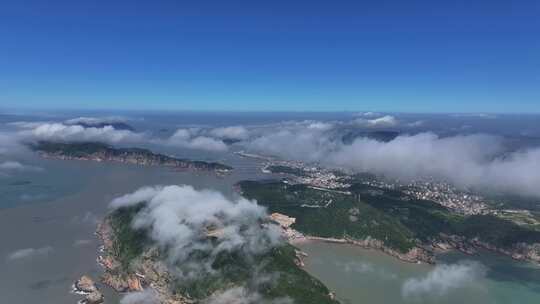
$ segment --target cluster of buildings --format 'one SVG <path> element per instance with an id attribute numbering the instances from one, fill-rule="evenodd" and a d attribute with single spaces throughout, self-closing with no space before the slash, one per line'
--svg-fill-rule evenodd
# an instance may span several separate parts
<path id="1" fill-rule="evenodd" d="M 459 190 L 451 185 L 443 182 L 422 180 L 404 184 L 397 181 L 390 181 L 374 178 L 365 178 L 362 183 L 373 187 L 400 191 L 407 196 L 419 199 L 433 201 L 459 213 L 468 215 L 492 213 L 485 200 L 481 196 Z M 325 189 L 345 189 L 350 186 L 342 176 L 336 175 L 334 171 L 328 170 L 323 168 L 306 166 L 302 162 L 294 161 L 283 161 L 279 162 L 272 162 L 271 165 L 285 166 L 294 169 L 302 170 L 304 174 L 291 176 L 290 181 L 294 183 L 300 183 L 309 185 L 316 188 Z"/>
<path id="2" fill-rule="evenodd" d="M 288 167 L 295 170 L 300 170 L 303 174 L 289 174 L 291 182 L 305 184 L 318 188 L 329 189 L 341 189 L 350 187 L 350 184 L 346 183 L 343 178 L 335 174 L 333 171 L 315 166 L 308 166 L 301 162 L 297 161 L 282 161 L 278 162 L 273 162 L 263 168 L 263 172 L 270 173 L 267 168 L 270 166 L 281 166 Z"/>
<path id="3" fill-rule="evenodd" d="M 341 178 L 337 177 L 334 173 L 330 172 L 326 172 L 321 170 L 322 171 L 316 171 L 312 172 L 309 176 L 297 178 L 297 182 L 307 184 L 311 186 L 319 188 L 332 189 L 339 189 L 348 188 L 351 184 L 344 183 Z"/>
<path id="4" fill-rule="evenodd" d="M 441 182 L 425 181 L 420 182 L 414 182 L 404 187 L 403 192 L 418 199 L 429 200 L 436 202 L 448 208 L 460 213 L 468 215 L 481 214 L 485 214 L 490 212 L 485 199 L 481 196 L 459 190 L 449 184 Z"/>
<path id="5" fill-rule="evenodd" d="M 457 212 L 465 215 L 484 214 L 493 213 L 486 200 L 481 196 L 460 190 L 447 183 L 435 181 L 414 181 L 407 184 L 403 184 L 397 181 L 393 182 L 373 179 L 363 183 L 375 187 L 400 191 L 416 199 L 427 200 L 433 201 Z"/>

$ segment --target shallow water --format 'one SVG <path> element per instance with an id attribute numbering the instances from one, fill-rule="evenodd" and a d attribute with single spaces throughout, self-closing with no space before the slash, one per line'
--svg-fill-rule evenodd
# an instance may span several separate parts
<path id="1" fill-rule="evenodd" d="M 353 246 L 310 241 L 297 245 L 310 256 L 306 260 L 306 270 L 318 278 L 337 294 L 338 299 L 345 303 L 467 303 L 475 304 L 488 303 L 540 303 L 540 270 L 538 266 L 527 263 L 513 261 L 512 259 L 484 251 L 481 256 L 467 256 L 454 252 L 439 256 L 439 266 L 405 263 L 374 250 L 368 250 Z"/>

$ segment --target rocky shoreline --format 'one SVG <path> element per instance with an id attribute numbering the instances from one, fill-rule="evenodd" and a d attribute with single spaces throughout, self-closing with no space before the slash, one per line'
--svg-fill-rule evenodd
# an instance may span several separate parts
<path id="1" fill-rule="evenodd" d="M 400 253 L 383 245 L 382 241 L 375 239 L 369 237 L 363 240 L 327 238 L 312 236 L 305 236 L 290 240 L 291 243 L 300 242 L 307 240 L 319 241 L 331 243 L 355 245 L 365 249 L 372 249 L 377 250 L 394 257 L 402 261 L 412 263 L 421 263 L 436 264 L 435 254 L 455 250 L 463 253 L 467 255 L 476 255 L 481 250 L 486 250 L 510 257 L 515 260 L 540 264 L 540 244 L 520 244 L 512 250 L 507 250 L 490 245 L 477 239 L 467 240 L 462 237 L 456 236 L 446 236 L 445 241 L 436 241 L 421 247 L 418 246 L 413 248 L 406 253 Z"/>
<path id="2" fill-rule="evenodd" d="M 497 247 L 482 241 L 477 238 L 469 239 L 455 235 L 450 235 L 440 234 L 440 241 L 434 241 L 430 245 L 433 251 L 440 251 L 457 250 L 468 255 L 473 255 L 477 254 L 479 250 L 486 250 L 510 257 L 515 260 L 531 262 L 540 264 L 540 243 L 529 244 L 525 243 L 516 243 L 512 249 L 505 249 Z"/>
<path id="3" fill-rule="evenodd" d="M 540 263 L 540 244 L 521 244 L 514 250 L 506 250 L 492 246 L 477 239 L 469 240 L 463 237 L 447 235 L 441 235 L 439 240 L 433 241 L 429 244 L 412 248 L 406 253 L 402 253 L 390 248 L 386 247 L 382 241 L 369 237 L 362 240 L 319 237 L 304 235 L 290 227 L 296 219 L 280 214 L 272 214 L 270 218 L 281 226 L 284 237 L 293 245 L 306 241 L 317 241 L 341 244 L 348 244 L 367 249 L 374 249 L 394 257 L 402 261 L 410 263 L 421 263 L 436 264 L 435 253 L 456 250 L 469 255 L 477 254 L 480 249 L 488 250 L 511 257 L 518 260 Z M 165 264 L 159 260 L 159 254 L 155 248 L 147 250 L 129 269 L 125 269 L 113 256 L 114 236 L 109 220 L 105 219 L 98 226 L 96 234 L 102 243 L 97 261 L 103 268 L 104 272 L 100 279 L 102 283 L 121 293 L 130 292 L 137 292 L 149 289 L 153 290 L 161 303 L 170 304 L 194 304 L 194 300 L 184 296 L 172 294 L 169 289 L 169 285 L 172 280 Z M 73 292 L 86 296 L 80 303 L 87 304 L 99 304 L 104 302 L 103 296 L 89 277 L 83 276 L 73 284 Z M 296 249 L 296 264 L 300 267 L 304 267 L 304 260 L 308 255 Z"/>
<path id="4" fill-rule="evenodd" d="M 94 282 L 89 276 L 83 275 L 81 278 L 74 282 L 73 287 L 73 292 L 77 294 L 84 295 L 84 299 L 81 300 L 77 303 L 82 304 L 100 304 L 104 302 L 104 298 L 103 294 L 99 291 Z"/>
<path id="5" fill-rule="evenodd" d="M 104 272 L 100 279 L 102 283 L 121 293 L 132 292 L 138 292 L 149 289 L 153 290 L 161 303 L 168 304 L 190 304 L 195 303 L 190 299 L 180 295 L 172 294 L 169 290 L 169 284 L 172 280 L 171 276 L 168 272 L 165 264 L 159 260 L 157 249 L 150 249 L 143 253 L 135 264 L 132 270 L 124 269 L 119 261 L 117 261 L 111 253 L 113 249 L 114 240 L 113 239 L 114 235 L 108 219 L 106 219 L 99 224 L 96 233 L 103 245 L 100 250 L 100 254 L 97 259 L 98 263 L 103 267 Z"/>
<path id="6" fill-rule="evenodd" d="M 295 223 L 296 219 L 283 214 L 275 213 L 271 215 L 271 219 L 280 225 L 284 235 L 288 240 L 292 244 L 306 240 L 310 240 L 342 244 L 351 244 L 366 249 L 372 249 L 377 250 L 394 257 L 402 261 L 412 263 L 422 263 L 436 264 L 435 254 L 438 252 L 444 252 L 452 250 L 456 250 L 468 255 L 473 255 L 477 254 L 479 250 L 487 250 L 511 257 L 512 259 L 532 262 L 540 264 L 540 244 L 537 243 L 533 244 L 520 243 L 511 250 L 502 249 L 481 241 L 478 238 L 470 239 L 454 235 L 449 235 L 441 234 L 439 240 L 434 240 L 427 244 L 422 244 L 414 247 L 406 253 L 399 252 L 384 245 L 383 241 L 369 237 L 362 240 L 347 238 L 329 238 L 305 235 L 290 227 Z"/>
<path id="7" fill-rule="evenodd" d="M 79 143 L 38 142 L 40 143 L 31 146 L 31 148 L 39 153 L 41 157 L 50 159 L 67 160 L 92 161 L 99 162 L 113 162 L 130 164 L 144 166 L 162 166 L 180 170 L 211 171 L 221 174 L 229 172 L 234 168 L 217 162 L 198 161 L 187 159 L 181 159 L 153 152 L 149 150 L 140 148 L 116 148 L 104 144 L 87 142 Z"/>

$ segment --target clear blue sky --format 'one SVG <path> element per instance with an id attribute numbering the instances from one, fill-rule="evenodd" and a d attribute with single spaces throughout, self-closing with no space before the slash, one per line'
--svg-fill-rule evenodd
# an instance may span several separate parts
<path id="1" fill-rule="evenodd" d="M 540 0 L 403 1 L 179 1 L 45 1 L 5 0 L 0 3 L 0 107 L 53 108 L 177 109 L 182 110 L 296 110 L 323 111 L 362 110 L 428 112 L 540 112 Z"/>

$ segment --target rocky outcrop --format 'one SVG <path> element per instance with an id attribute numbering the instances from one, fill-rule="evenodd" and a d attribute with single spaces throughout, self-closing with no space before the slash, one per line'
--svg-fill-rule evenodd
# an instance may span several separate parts
<path id="1" fill-rule="evenodd" d="M 97 291 L 97 286 L 96 288 L 94 281 L 88 276 L 84 275 L 74 283 L 75 290 L 82 293 L 91 293 L 95 291 Z"/>
<path id="2" fill-rule="evenodd" d="M 159 251 L 155 248 L 147 249 L 140 257 L 134 260 L 129 270 L 123 268 L 113 255 L 114 235 L 109 222 L 106 218 L 98 227 L 96 233 L 103 243 L 102 249 L 102 253 L 98 258 L 98 262 L 104 267 L 104 273 L 101 278 L 101 282 L 119 292 L 128 292 L 141 291 L 145 289 L 150 288 L 155 291 L 159 299 L 159 303 L 172 304 L 189 304 L 194 302 L 192 300 L 181 295 L 172 293 L 170 289 L 171 277 L 164 262 L 159 259 Z"/>
<path id="3" fill-rule="evenodd" d="M 85 298 L 79 303 L 86 304 L 97 304 L 104 303 L 104 297 L 99 291 L 95 291 L 85 296 Z"/>
<path id="4" fill-rule="evenodd" d="M 478 237 L 470 239 L 461 236 L 453 235 L 440 234 L 439 239 L 432 242 L 431 246 L 434 250 L 439 251 L 457 250 L 463 253 L 470 255 L 477 254 L 479 250 L 487 250 L 511 257 L 516 260 L 527 261 L 538 263 L 540 263 L 540 243 L 535 243 L 531 244 L 525 243 L 517 243 L 508 248 L 501 248 L 481 240 Z"/>
<path id="5" fill-rule="evenodd" d="M 80 294 L 85 295 L 84 299 L 83 299 L 78 303 L 87 304 L 99 304 L 104 302 L 104 298 L 103 294 L 99 291 L 94 282 L 89 276 L 84 275 L 75 282 L 73 288 L 74 288 L 74 292 Z"/>
<path id="6" fill-rule="evenodd" d="M 435 263 L 435 258 L 433 252 L 417 246 L 412 248 L 408 251 L 404 253 L 388 247 L 384 245 L 383 241 L 369 237 L 362 240 L 346 239 L 347 243 L 363 247 L 364 248 L 381 250 L 383 252 L 387 254 L 395 257 L 403 261 L 413 263 L 423 262 L 431 264 Z"/>
<path id="7" fill-rule="evenodd" d="M 143 289 L 142 284 L 140 280 L 137 276 L 133 275 L 114 274 L 110 272 L 105 272 L 101 278 L 102 283 L 106 284 L 115 290 L 119 292 L 129 292 L 142 291 Z"/>

